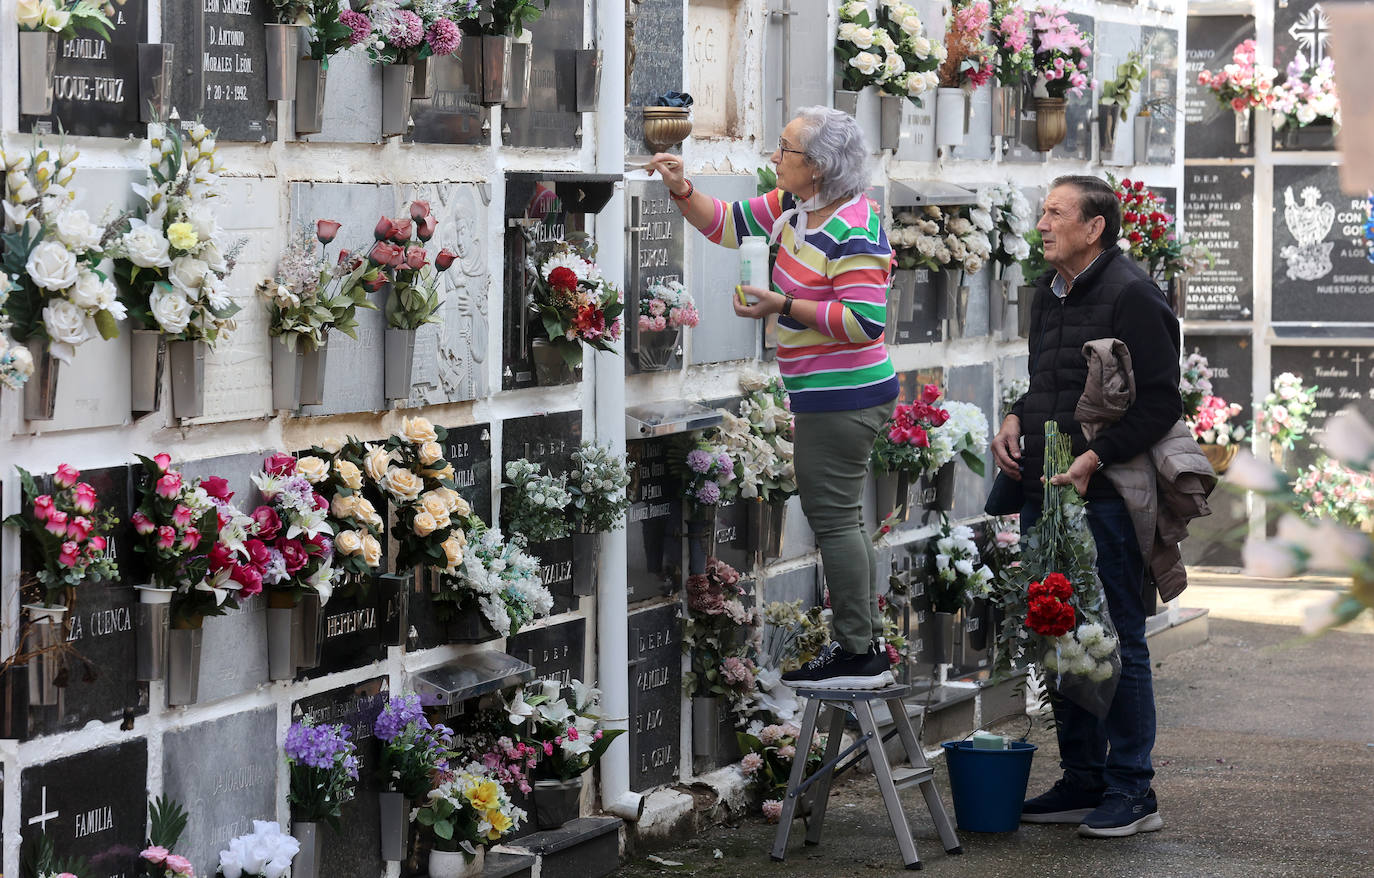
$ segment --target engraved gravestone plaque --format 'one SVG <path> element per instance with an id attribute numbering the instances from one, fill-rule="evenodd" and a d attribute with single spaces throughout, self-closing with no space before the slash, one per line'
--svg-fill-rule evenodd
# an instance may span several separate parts
<path id="1" fill-rule="evenodd" d="M 504 421 L 503 427 L 502 460 L 507 462 L 522 458 L 541 465 L 552 475 L 565 474 L 571 465 L 571 454 L 579 447 L 583 412 L 577 410 Z M 531 545 L 528 551 L 540 559 L 542 580 L 554 595 L 554 614 L 576 607 L 577 599 L 573 592 L 572 538 L 565 538 Z M 504 462 L 502 476 L 504 481 Z"/>
<path id="2" fill-rule="evenodd" d="M 503 110 L 503 142 L 510 146 L 561 148 L 577 147 L 582 130 L 582 117 L 576 110 L 575 52 L 583 47 L 583 5 L 576 3 L 550 3 L 538 20 L 528 27 L 532 37 L 528 108 Z M 677 46 L 681 45 L 680 7 Z"/>
<path id="3" fill-rule="evenodd" d="M 506 639 L 506 653 L 535 667 L 536 680 L 554 680 L 566 686 L 573 679 L 583 680 L 585 672 L 586 618 L 579 617 L 567 622 L 522 631 Z"/>
<path id="4" fill-rule="evenodd" d="M 773 0 L 768 5 L 764 42 L 764 142 L 771 145 L 776 143 L 783 128 L 799 108 L 812 105 L 830 105 L 833 85 L 829 79 L 816 73 L 814 59 L 828 57 L 832 50 L 834 37 L 829 16 L 829 4 L 824 0 Z"/>
<path id="5" fill-rule="evenodd" d="M 1185 167 L 1183 219 L 1188 236 L 1197 240 L 1212 252 L 1215 262 L 1210 268 L 1202 268 L 1189 279 L 1185 314 L 1189 320 L 1248 320 L 1252 315 L 1253 300 L 1254 174 L 1250 167 L 1211 165 Z"/>
<path id="6" fill-rule="evenodd" d="M 84 858 L 90 866 L 82 878 L 127 878 L 138 873 L 138 852 L 143 849 L 146 836 L 148 745 L 144 737 L 23 768 L 20 777 L 20 835 L 27 846 L 46 834 L 59 857 Z"/>
<path id="7" fill-rule="evenodd" d="M 1278 71 L 1280 80 L 1285 78 L 1290 65 L 1299 55 L 1309 66 L 1317 66 L 1330 52 L 1331 23 L 1321 3 L 1310 0 L 1295 0 L 1291 2 L 1276 3 L 1274 11 L 1274 65 Z M 1286 134 L 1292 130 L 1292 122 L 1282 131 L 1273 132 L 1273 146 L 1276 151 L 1301 150 L 1327 150 L 1335 148 L 1333 127 L 1328 118 L 1305 126 L 1301 143 L 1290 144 L 1286 142 Z"/>
<path id="8" fill-rule="evenodd" d="M 628 549 L 627 580 L 630 602 L 644 600 L 674 593 L 682 579 L 682 483 L 669 465 L 670 443 L 661 438 L 630 441 L 626 443 L 630 481 L 627 491 L 632 503 L 627 512 Z"/>
<path id="9" fill-rule="evenodd" d="M 687 226 L 681 214 L 673 204 L 666 187 L 656 181 L 628 183 L 626 187 L 628 212 L 626 280 L 628 289 L 626 329 L 630 338 L 629 350 L 636 352 L 642 330 L 638 327 L 639 303 L 650 296 L 650 287 L 672 281 L 683 281 L 685 235 Z M 631 352 L 625 359 L 626 374 L 639 371 L 639 358 Z"/>
<path id="10" fill-rule="evenodd" d="M 1315 345 L 1311 346 L 1275 346 L 1271 353 L 1271 374 L 1276 375 L 1289 371 L 1302 378 L 1304 384 L 1317 386 L 1316 408 L 1309 418 L 1310 429 L 1305 441 L 1292 452 L 1296 466 L 1301 469 L 1314 462 L 1319 453 L 1326 423 L 1333 414 L 1351 405 L 1368 421 L 1374 421 L 1374 347 L 1351 345 Z M 1291 474 L 1294 468 L 1291 463 L 1287 468 Z"/>
<path id="11" fill-rule="evenodd" d="M 677 777 L 680 761 L 679 745 L 682 696 L 682 622 L 678 614 L 678 605 L 674 603 L 629 614 L 627 625 L 630 659 L 630 706 L 629 745 L 631 756 L 631 788 L 642 792 L 670 782 Z"/>
<path id="12" fill-rule="evenodd" d="M 1218 566 L 1238 566 L 1242 564 L 1241 552 L 1248 521 L 1245 493 L 1236 491 L 1214 491 L 1208 501 L 1213 514 L 1194 520 L 1189 527 L 1189 538 L 1180 544 L 1185 563 Z M 1235 419 L 1244 426 L 1252 409 L 1253 341 L 1251 335 L 1219 334 L 1205 334 L 1189 331 L 1185 347 L 1208 357 L 1213 394 L 1242 407 L 1242 414 Z M 1241 443 L 1244 448 L 1250 439 L 1248 432 Z"/>
<path id="13" fill-rule="evenodd" d="M 111 39 L 107 42 L 94 33 L 82 31 L 73 40 L 58 38 L 56 63 L 53 80 L 53 112 L 45 116 L 21 116 L 20 129 L 41 135 L 58 133 L 121 138 L 130 135 L 142 137 L 146 127 L 140 120 L 140 108 L 149 97 L 140 94 L 138 45 L 147 40 L 148 0 L 127 0 L 119 5 L 111 5 Z"/>
<path id="14" fill-rule="evenodd" d="M 1374 265 L 1368 261 L 1363 228 L 1368 215 L 1366 199 L 1341 194 L 1338 168 L 1333 165 L 1317 166 L 1280 166 L 1274 168 L 1273 255 L 1273 321 L 1278 322 L 1340 322 L 1368 320 L 1374 296 Z"/>
<path id="15" fill-rule="evenodd" d="M 1207 357 L 1212 374 L 1212 394 L 1242 406 L 1242 414 L 1238 417 L 1243 423 L 1251 411 L 1253 362 L 1253 339 L 1249 335 L 1189 333 L 1184 349 L 1198 352 Z"/>
<path id="16" fill-rule="evenodd" d="M 434 77 L 434 90 L 431 98 L 413 100 L 411 106 L 412 127 L 407 138 L 416 143 L 482 143 L 488 137 L 485 130 L 489 123 L 489 111 L 479 103 L 479 85 L 475 76 L 480 57 L 476 40 L 470 38 L 461 60 L 452 56 L 433 57 L 429 59 L 430 75 Z"/>
<path id="17" fill-rule="evenodd" d="M 1236 143 L 1236 113 L 1220 103 L 1211 89 L 1198 83 L 1198 74 L 1205 70 L 1215 73 L 1231 61 L 1234 50 L 1242 41 L 1255 38 L 1255 18 L 1249 15 L 1189 15 L 1187 26 L 1184 121 L 1185 127 L 1184 150 L 1186 158 L 1225 158 L 1249 156 L 1253 150 L 1253 137 L 1245 137 L 1243 143 Z"/>
<path id="18" fill-rule="evenodd" d="M 176 44 L 175 65 L 177 73 L 172 86 L 173 103 L 184 125 L 198 118 L 222 140 L 255 142 L 276 140 L 275 109 L 266 98 L 266 40 L 264 23 L 269 20 L 267 0 L 202 0 L 198 2 L 170 0 L 162 6 L 162 30 L 165 41 Z"/>

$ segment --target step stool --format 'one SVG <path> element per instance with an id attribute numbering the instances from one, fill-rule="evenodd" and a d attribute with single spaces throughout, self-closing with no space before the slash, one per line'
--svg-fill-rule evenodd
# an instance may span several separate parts
<path id="1" fill-rule="evenodd" d="M 839 762 L 865 747 L 907 869 L 923 868 L 897 790 L 919 784 L 942 844 L 948 854 L 962 854 L 962 849 L 934 782 L 934 770 L 927 762 L 908 718 L 903 700 L 910 692 L 910 686 L 898 685 L 875 690 L 847 690 L 795 687 L 796 696 L 808 699 L 771 858 L 777 862 L 785 859 L 790 831 L 801 798 L 812 785 L 816 785 L 805 841 L 808 845 L 819 844 L 831 785 Z M 907 757 L 908 767 L 891 767 L 873 713 L 872 702 L 880 700 L 886 702 Z M 832 705 L 830 729 L 823 764 L 815 774 L 803 780 L 807 751 L 815 733 L 819 713 L 823 703 Z M 847 712 L 855 715 L 861 736 L 843 752 L 839 752 Z"/>

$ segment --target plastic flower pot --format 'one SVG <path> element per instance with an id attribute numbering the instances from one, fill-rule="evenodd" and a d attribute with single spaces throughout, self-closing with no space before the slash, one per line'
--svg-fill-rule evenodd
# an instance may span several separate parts
<path id="1" fill-rule="evenodd" d="M 19 31 L 19 75 L 20 113 L 26 115 L 47 115 L 52 112 L 54 95 L 53 85 L 58 45 L 58 35 L 50 31 Z"/>
<path id="2" fill-rule="evenodd" d="M 270 592 L 268 598 L 267 620 L 269 661 L 269 679 L 274 680 L 291 680 L 295 676 L 298 647 L 300 618 L 295 609 L 295 604 L 289 595 L 277 592 Z"/>
<path id="3" fill-rule="evenodd" d="M 302 596 L 295 608 L 298 619 L 298 635 L 293 642 L 296 669 L 313 669 L 320 663 L 323 641 L 323 624 L 324 618 L 322 602 L 318 593 L 307 593 Z"/>
<path id="4" fill-rule="evenodd" d="M 835 109 L 854 115 L 857 113 L 859 91 L 836 89 L 834 92 L 834 97 L 833 104 Z"/>
<path id="5" fill-rule="evenodd" d="M 410 398 L 416 330 L 387 328 L 384 335 L 384 394 L 388 402 Z"/>
<path id="6" fill-rule="evenodd" d="M 296 91 L 294 105 L 296 134 L 300 135 L 318 133 L 322 130 L 327 87 L 327 65 L 322 61 L 310 58 L 300 58 L 297 63 Z"/>
<path id="7" fill-rule="evenodd" d="M 301 351 L 300 405 L 321 405 L 324 401 L 324 391 L 328 352 L 327 337 L 318 346 L 313 348 L 308 345 Z"/>
<path id="8" fill-rule="evenodd" d="M 285 336 L 278 336 L 272 342 L 272 403 L 275 410 L 294 411 L 300 407 L 301 385 L 302 343 L 298 338 L 294 351 L 287 347 Z"/>
<path id="9" fill-rule="evenodd" d="M 136 620 L 136 679 L 140 681 L 162 680 L 165 676 L 171 599 L 176 590 L 148 585 L 135 586 L 139 599 Z"/>
<path id="10" fill-rule="evenodd" d="M 534 822 L 538 830 L 546 830 L 555 829 L 580 816 L 580 801 L 584 778 L 580 775 L 567 780 L 551 779 L 534 781 L 532 792 Z"/>
<path id="11" fill-rule="evenodd" d="M 885 150 L 896 150 L 899 145 L 903 102 L 905 98 L 884 94 L 879 97 L 880 115 L 880 129 L 879 148 Z"/>
<path id="12" fill-rule="evenodd" d="M 378 793 L 379 805 L 379 821 L 381 856 L 385 861 L 401 861 L 406 858 L 409 829 L 409 803 L 403 793 L 386 791 Z"/>
<path id="13" fill-rule="evenodd" d="M 1234 129 L 1234 140 L 1237 145 L 1249 145 L 1252 137 L 1252 123 L 1253 113 L 1252 109 L 1235 112 Z"/>
<path id="14" fill-rule="evenodd" d="M 876 521 L 882 522 L 892 515 L 900 503 L 902 509 L 896 520 L 900 522 L 908 522 L 910 515 L 910 505 L 908 501 L 909 485 L 909 474 L 904 471 L 874 470 L 875 488 L 875 505 Z"/>
<path id="15" fill-rule="evenodd" d="M 967 120 L 969 101 L 967 92 L 960 88 L 937 88 L 936 100 L 935 128 L 938 144 L 944 146 L 963 146 L 967 132 Z"/>
<path id="16" fill-rule="evenodd" d="M 290 873 L 293 878 L 320 878 L 321 874 L 322 846 L 323 840 L 319 824 L 314 821 L 306 821 L 292 820 L 292 834 L 300 844 L 300 851 L 292 861 Z"/>
<path id="17" fill-rule="evenodd" d="M 640 330 L 638 334 L 637 354 L 640 371 L 666 371 L 675 360 L 682 334 L 681 328 L 674 330 L 650 331 Z"/>
<path id="18" fill-rule="evenodd" d="M 693 756 L 714 763 L 718 757 L 719 745 L 719 732 L 721 712 L 721 698 L 713 696 L 695 696 L 691 699 L 693 746 Z"/>
<path id="19" fill-rule="evenodd" d="M 1019 117 L 1023 93 L 1023 88 L 1019 86 L 1006 86 L 998 84 L 993 86 L 992 95 L 992 132 L 994 136 L 1014 138 L 1018 136 Z"/>
<path id="20" fill-rule="evenodd" d="M 414 67 L 408 64 L 387 64 L 382 66 L 382 136 L 387 137 L 403 135 L 408 130 L 413 89 Z"/>
<path id="21" fill-rule="evenodd" d="M 929 614 L 929 642 L 927 646 L 927 659 L 935 664 L 951 664 L 954 660 L 954 644 L 956 623 L 961 615 L 957 612 L 952 613 L 935 611 Z"/>
<path id="22" fill-rule="evenodd" d="M 300 37 L 304 30 L 302 25 L 275 23 L 266 23 L 266 77 L 267 99 L 273 101 L 292 100 L 296 97 L 298 61 L 300 56 Z"/>
<path id="23" fill-rule="evenodd" d="M 198 621 L 195 627 L 185 628 L 174 627 L 168 631 L 167 697 L 168 705 L 173 707 L 193 704 L 198 701 L 198 687 L 202 652 L 203 630 Z"/>
<path id="24" fill-rule="evenodd" d="M 1007 750 L 974 749 L 972 740 L 942 742 L 946 760 L 957 825 L 960 830 L 976 832 L 1009 832 L 1017 830 L 1036 746 L 1023 741 L 1011 741 Z"/>
<path id="25" fill-rule="evenodd" d="M 183 419 L 201 417 L 204 408 L 205 363 L 206 343 L 202 341 L 190 341 L 178 340 L 168 342 L 168 357 L 171 371 L 173 416 Z"/>
<path id="26" fill-rule="evenodd" d="M 1134 163 L 1139 164 L 1144 164 L 1148 162 L 1149 152 L 1150 131 L 1154 120 L 1152 113 L 1142 112 L 1135 117 L 1133 130 L 1134 146 Z"/>
<path id="27" fill-rule="evenodd" d="M 484 858 L 485 848 L 477 846 L 475 854 L 468 854 L 463 851 L 449 851 L 431 850 L 429 857 L 428 872 L 429 878 L 473 878 L 482 874 L 484 867 Z M 296 872 L 293 867 L 293 878 L 302 878 Z"/>

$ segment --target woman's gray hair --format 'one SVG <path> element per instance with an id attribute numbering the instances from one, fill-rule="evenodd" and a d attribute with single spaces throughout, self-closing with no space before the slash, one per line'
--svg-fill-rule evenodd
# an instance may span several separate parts
<path id="1" fill-rule="evenodd" d="M 840 198 L 850 198 L 867 190 L 871 184 L 870 149 L 856 120 L 849 113 L 823 106 L 810 106 L 799 109 L 797 116 L 803 123 L 800 134 L 800 147 L 817 169 L 819 177 L 819 202 L 825 204 Z"/>

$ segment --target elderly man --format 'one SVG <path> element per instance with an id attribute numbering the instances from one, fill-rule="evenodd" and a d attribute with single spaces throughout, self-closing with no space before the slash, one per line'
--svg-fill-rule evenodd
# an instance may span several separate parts
<path id="1" fill-rule="evenodd" d="M 1087 519 L 1097 547 L 1097 567 L 1120 642 L 1122 673 L 1107 716 L 1102 719 L 1059 696 L 1052 696 L 1063 776 L 1048 792 L 1024 802 L 1022 821 L 1040 823 L 1078 823 L 1081 836 L 1120 837 L 1163 828 L 1152 782 L 1151 754 L 1156 728 L 1151 672 L 1145 634 L 1144 565 L 1127 507 L 1101 470 L 1139 455 L 1164 437 L 1182 413 L 1179 385 L 1180 325 L 1152 280 L 1117 247 L 1122 213 L 1111 186 L 1092 176 L 1067 176 L 1054 180 L 1039 223 L 1046 259 L 1056 270 L 1039 279 L 1033 305 L 1029 343 L 1030 390 L 1014 405 L 991 444 L 998 467 L 1023 485 L 1026 500 L 1020 520 L 1024 530 L 1038 518 L 1041 503 L 1045 423 L 1053 419 L 1072 439 L 1075 457 L 1068 471 L 1052 478 L 1053 485 L 1071 484 L 1087 501 Z M 1083 343 L 1113 337 L 1127 344 L 1138 395 L 1123 417 L 1088 443 L 1073 415 L 1088 378 Z"/>

